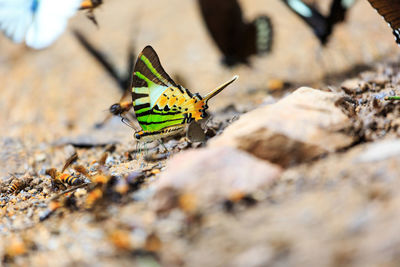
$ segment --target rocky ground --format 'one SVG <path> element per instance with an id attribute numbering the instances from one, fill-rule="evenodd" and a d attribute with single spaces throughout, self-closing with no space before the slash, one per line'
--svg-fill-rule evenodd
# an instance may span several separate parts
<path id="1" fill-rule="evenodd" d="M 385 100 L 385 96 L 400 95 L 400 79 L 397 48 L 387 26 L 366 3 L 359 1 L 351 11 L 346 24 L 338 26 L 327 48 L 320 48 L 312 33 L 278 1 L 241 1 L 248 17 L 261 13 L 271 14 L 275 26 L 276 38 L 273 52 L 265 57 L 252 59 L 252 65 L 226 69 L 220 65 L 218 52 L 202 27 L 195 1 L 149 1 L 109 0 L 96 13 L 100 26 L 97 30 L 81 13 L 71 21 L 71 28 L 79 29 L 123 71 L 128 43 L 132 41 L 137 50 L 149 43 L 155 47 L 166 70 L 192 90 L 203 94 L 236 73 L 241 78 L 210 103 L 213 116 L 208 122 L 207 141 L 203 143 L 189 143 L 184 136 L 164 141 L 165 147 L 154 144 L 139 148 L 133 140 L 133 131 L 116 118 L 109 121 L 100 129 L 93 127 L 107 115 L 107 108 L 119 99 L 121 92 L 106 73 L 82 48 L 69 31 L 47 50 L 38 52 L 14 45 L 5 38 L 0 38 L 0 126 L 0 260 L 4 266 L 355 266 L 398 266 L 400 255 L 398 223 L 400 207 L 400 140 L 400 102 Z M 67 159 L 75 153 L 79 158 L 65 172 L 76 178 L 80 185 L 56 184 L 46 172 L 50 167 L 61 171 Z M 81 164 L 85 169 L 72 168 Z"/>

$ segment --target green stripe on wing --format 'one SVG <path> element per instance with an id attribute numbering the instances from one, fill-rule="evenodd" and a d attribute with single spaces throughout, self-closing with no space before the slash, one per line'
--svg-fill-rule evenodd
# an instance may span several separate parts
<path id="1" fill-rule="evenodd" d="M 181 124 L 186 116 L 182 112 L 175 110 L 161 108 L 156 104 L 162 94 L 168 89 L 176 86 L 173 81 L 163 69 L 155 52 L 151 47 L 146 47 L 141 54 L 135 66 L 134 72 L 132 93 L 133 105 L 137 119 L 143 130 L 151 132 L 160 130 L 167 127 Z"/>
<path id="2" fill-rule="evenodd" d="M 168 80 L 161 76 L 161 75 L 153 66 L 149 60 L 145 55 L 142 55 L 140 58 L 145 64 L 148 68 L 160 81 L 169 86 L 171 86 L 173 85 L 169 83 Z"/>

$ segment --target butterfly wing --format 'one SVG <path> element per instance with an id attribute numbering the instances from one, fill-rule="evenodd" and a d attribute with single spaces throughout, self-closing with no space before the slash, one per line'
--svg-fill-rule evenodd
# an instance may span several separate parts
<path id="1" fill-rule="evenodd" d="M 236 38 L 235 33 L 245 26 L 242 16 L 242 11 L 237 1 L 238 0 L 227 0 L 223 1 L 207 0 L 198 0 L 200 9 L 204 22 L 211 36 L 222 53 L 226 56 L 231 56 L 235 54 L 234 42 Z"/>
<path id="2" fill-rule="evenodd" d="M 346 16 L 347 10 L 353 5 L 355 0 L 333 0 L 331 4 L 330 11 L 330 13 L 327 19 L 329 24 L 333 25 L 344 21 Z"/>
<path id="3" fill-rule="evenodd" d="M 271 21 L 269 17 L 264 15 L 265 16 L 260 16 L 256 18 L 253 22 L 247 24 L 246 30 L 243 32 L 243 36 L 240 42 L 242 43 L 241 56 L 242 58 L 246 58 L 252 55 L 257 54 L 259 55 L 267 53 L 271 51 L 273 38 L 273 30 Z"/>
<path id="4" fill-rule="evenodd" d="M 191 114 L 196 106 L 194 105 L 197 100 L 191 97 L 189 91 L 176 84 L 165 71 L 162 67 L 155 51 L 151 46 L 146 46 L 138 58 L 133 72 L 132 91 L 132 101 L 136 117 L 140 125 L 144 131 L 153 132 L 159 131 L 167 127 L 184 124 L 191 121 Z"/>
<path id="5" fill-rule="evenodd" d="M 55 41 L 63 32 L 66 28 L 68 20 L 78 9 L 82 0 L 39 0 L 38 8 L 32 23 L 28 29 L 26 37 L 26 44 L 31 47 L 37 49 L 45 48 Z"/>
<path id="6" fill-rule="evenodd" d="M 201 13 L 205 24 L 211 36 L 218 48 L 224 56 L 223 63 L 228 66 L 232 66 L 238 63 L 247 63 L 249 55 L 261 54 L 269 51 L 271 47 L 272 33 L 271 23 L 268 17 L 264 16 L 259 17 L 251 23 L 247 23 L 244 19 L 242 9 L 237 0 L 226 0 L 222 1 L 208 0 L 198 0 Z"/>
<path id="7" fill-rule="evenodd" d="M 345 20 L 345 16 L 348 9 L 354 4 L 354 0 L 333 0 L 330 9 L 330 13 L 325 17 L 315 8 L 302 2 L 301 0 L 283 0 L 283 2 L 305 22 L 311 27 L 315 35 L 319 40 L 322 45 L 326 44 L 330 35 L 331 35 L 335 24 L 339 23 Z"/>
<path id="8" fill-rule="evenodd" d="M 332 30 L 327 23 L 327 21 L 323 15 L 316 9 L 306 4 L 300 0 L 283 0 L 284 3 L 310 27 L 311 27 L 315 35 L 320 41 L 323 44 L 325 44 L 329 35 L 330 35 Z"/>
<path id="9" fill-rule="evenodd" d="M 368 0 L 372 6 L 376 9 L 379 14 L 384 17 L 385 21 L 390 25 L 392 29 L 396 39 L 396 41 L 400 46 L 400 1 L 396 0 Z"/>
<path id="10" fill-rule="evenodd" d="M 35 0 L 0 0 L 0 29 L 4 32 L 6 36 L 13 40 L 13 42 L 20 43 L 24 40 L 25 35 L 29 27 L 32 22 L 35 9 Z"/>

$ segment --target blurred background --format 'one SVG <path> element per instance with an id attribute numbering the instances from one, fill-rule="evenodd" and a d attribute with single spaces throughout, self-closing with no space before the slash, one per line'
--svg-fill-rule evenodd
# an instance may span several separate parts
<path id="1" fill-rule="evenodd" d="M 39 51 L 15 44 L 0 34 L 0 123 L 3 137 L 18 137 L 36 142 L 53 141 L 61 137 L 91 131 L 94 124 L 106 117 L 108 107 L 119 100 L 122 90 L 78 42 L 71 30 L 77 30 L 110 60 L 122 75 L 129 69 L 126 62 L 129 45 L 137 55 L 148 44 L 152 45 L 158 53 L 164 67 L 169 74 L 193 92 L 204 94 L 235 74 L 241 78 L 211 102 L 211 110 L 221 109 L 232 103 L 243 103 L 248 106 L 256 106 L 268 99 L 270 81 L 275 79 L 297 85 L 319 85 L 328 77 L 345 77 L 350 71 L 384 58 L 397 58 L 399 50 L 396 45 L 390 29 L 367 1 L 357 1 L 347 13 L 345 23 L 337 24 L 326 46 L 322 46 L 309 27 L 280 0 L 239 0 L 245 19 L 249 21 L 260 15 L 270 16 L 273 27 L 273 39 L 272 50 L 263 56 L 250 56 L 248 65 L 241 64 L 228 68 L 221 63 L 221 54 L 206 28 L 196 0 L 143 1 L 121 0 L 107 0 L 93 11 L 98 23 L 98 28 L 88 19 L 83 11 L 79 12 L 69 21 L 68 28 L 56 42 L 46 49 Z M 313 1 L 323 13 L 328 11 L 331 0 Z M 131 130 L 118 122 L 111 127 L 123 128 L 129 141 L 132 137 Z"/>

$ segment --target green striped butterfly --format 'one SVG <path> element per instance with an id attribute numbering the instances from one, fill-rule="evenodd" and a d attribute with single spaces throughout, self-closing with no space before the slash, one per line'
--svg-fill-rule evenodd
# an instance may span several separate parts
<path id="1" fill-rule="evenodd" d="M 180 133 L 185 132 L 187 126 L 194 122 L 200 121 L 208 116 L 206 112 L 208 101 L 237 79 L 239 76 L 235 76 L 230 80 L 213 90 L 203 98 L 198 94 L 192 94 L 188 89 L 176 84 L 164 70 L 156 53 L 151 46 L 146 46 L 139 55 L 133 72 L 132 89 L 132 103 L 136 117 L 141 129 L 134 134 L 136 140 L 143 142 L 149 142 Z"/>

